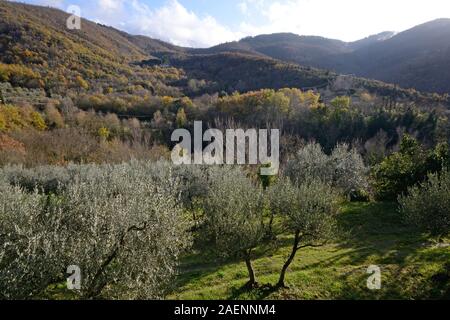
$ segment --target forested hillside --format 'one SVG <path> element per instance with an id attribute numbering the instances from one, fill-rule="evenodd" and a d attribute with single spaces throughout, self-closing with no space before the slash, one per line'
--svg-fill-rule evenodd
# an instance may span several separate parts
<path id="1" fill-rule="evenodd" d="M 194 120 L 203 120 L 212 125 L 219 120 L 232 118 L 242 125 L 276 123 L 283 123 L 288 135 L 302 139 L 317 139 L 329 149 L 339 142 L 364 144 L 381 132 L 387 133 L 384 143 L 390 148 L 398 142 L 403 131 L 417 136 L 425 143 L 432 144 L 447 134 L 447 97 L 408 90 L 378 81 L 348 76 L 290 63 L 251 53 L 202 51 L 195 52 L 142 36 L 134 36 L 115 29 L 84 20 L 82 30 L 68 30 L 65 25 L 68 14 L 54 9 L 7 2 L 0 2 L 0 44 L 0 98 L 7 106 L 2 109 L 1 128 L 9 137 L 3 148 L 9 145 L 20 146 L 24 150 L 40 149 L 33 147 L 36 142 L 25 133 L 21 118 L 27 119 L 29 112 L 35 112 L 42 117 L 39 136 L 51 135 L 55 139 L 70 139 L 70 130 L 82 130 L 80 134 L 128 145 L 128 148 L 139 148 L 132 155 L 143 155 L 140 144 L 167 145 L 170 131 L 177 127 L 189 127 Z M 283 34 L 273 44 L 281 47 L 287 43 L 308 45 L 316 56 L 323 56 L 337 50 L 343 53 L 351 49 L 345 43 L 314 37 L 301 38 L 291 34 Z M 43 154 L 40 162 L 81 161 L 88 159 L 103 159 L 104 156 L 94 156 L 87 149 L 83 155 L 59 149 L 56 143 L 51 150 Z M 3 155 L 4 161 L 34 162 L 24 154 L 36 156 L 34 152 L 18 153 L 11 149 Z M 265 48 L 273 36 L 263 36 L 235 43 L 249 47 Z M 378 36 L 353 45 L 357 47 L 366 46 L 382 41 Z"/>
<path id="2" fill-rule="evenodd" d="M 350 74 L 396 84 L 405 88 L 414 88 L 421 91 L 444 93 L 450 93 L 448 73 L 439 72 L 450 68 L 450 62 L 448 58 L 450 54 L 448 44 L 450 40 L 450 19 L 439 19 L 418 26 L 406 31 L 396 34 L 392 32 L 383 32 L 355 42 L 348 42 L 312 36 L 300 36 L 292 34 L 280 34 L 264 35 L 246 38 L 238 42 L 227 43 L 208 49 L 196 50 L 192 52 L 208 52 L 212 53 L 227 52 L 243 52 L 250 54 L 275 58 L 284 61 L 296 63 L 302 65 L 331 70 L 339 73 Z"/>
<path id="3" fill-rule="evenodd" d="M 165 95 L 178 96 L 180 91 L 192 95 L 187 80 L 205 81 L 203 93 L 224 91 L 228 93 L 276 87 L 323 88 L 336 79 L 336 74 L 276 61 L 267 56 L 255 55 L 255 50 L 241 54 L 220 53 L 221 49 L 209 51 L 201 51 L 178 47 L 143 36 L 133 36 L 112 28 L 84 20 L 82 30 L 69 30 L 64 27 L 69 15 L 61 11 L 54 9 L 7 2 L 1 2 L 0 7 L 1 22 L 0 26 L 1 34 L 0 79 L 10 82 L 13 86 L 44 89 L 48 96 L 74 91 L 76 95 L 80 92 L 147 92 L 152 95 Z M 304 42 L 309 46 L 310 51 L 306 50 L 301 56 L 324 57 L 333 51 L 347 52 L 345 43 L 319 38 L 305 38 Z M 353 83 L 358 84 L 366 83 L 367 89 L 376 94 L 392 95 L 398 92 L 413 100 L 417 94 L 377 82 L 355 78 Z M 271 46 L 278 44 L 280 52 L 290 52 L 283 44 L 291 43 L 295 48 L 297 36 L 287 34 Z M 229 66 L 238 65 L 240 72 L 244 72 L 246 81 L 238 81 Z M 247 40 L 251 44 L 268 42 L 263 36 L 260 40 Z M 274 55 L 274 58 L 289 60 L 282 56 Z M 308 66 L 308 61 L 299 61 Z M 296 56 L 296 50 L 291 54 Z"/>
<path id="4" fill-rule="evenodd" d="M 450 77 L 448 73 L 441 71 L 450 69 L 450 23 L 450 19 L 440 19 L 416 27 L 398 34 L 391 38 L 373 45 L 357 50 L 348 55 L 343 55 L 336 58 L 334 70 L 341 72 L 354 73 L 360 76 L 377 79 L 391 83 L 395 83 L 406 88 L 415 88 L 419 90 L 431 92 L 450 93 Z"/>

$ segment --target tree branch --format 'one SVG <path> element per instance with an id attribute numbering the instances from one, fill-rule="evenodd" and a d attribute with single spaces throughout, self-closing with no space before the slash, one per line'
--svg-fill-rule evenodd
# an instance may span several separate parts
<path id="1" fill-rule="evenodd" d="M 298 250 L 309 247 L 315 248 L 318 247 L 322 247 L 328 243 L 328 241 L 323 242 L 325 243 L 317 244 L 308 244 L 300 246 L 297 247 L 297 251 Z"/>
<path id="2" fill-rule="evenodd" d="M 110 263 L 118 256 L 119 250 L 125 243 L 125 239 L 128 234 L 133 231 L 139 232 L 140 231 L 145 231 L 148 225 L 148 221 L 145 221 L 141 227 L 136 226 L 132 226 L 128 228 L 124 231 L 120 237 L 118 242 L 113 246 L 113 250 L 107 257 L 98 270 L 93 279 L 93 283 L 92 287 L 88 291 L 88 297 L 94 297 L 99 294 L 106 284 L 97 284 L 101 276 Z"/>

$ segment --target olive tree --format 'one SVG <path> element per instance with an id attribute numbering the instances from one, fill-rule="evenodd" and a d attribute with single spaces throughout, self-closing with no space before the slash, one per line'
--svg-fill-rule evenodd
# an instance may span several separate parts
<path id="1" fill-rule="evenodd" d="M 240 257 L 245 261 L 249 276 L 249 280 L 247 286 L 252 287 L 256 285 L 256 280 L 253 268 L 251 263 L 253 250 L 260 244 L 265 234 L 263 219 L 264 200 L 262 191 L 260 187 L 253 184 L 251 180 L 247 178 L 244 172 L 237 168 L 212 168 L 209 173 L 210 187 L 204 204 L 204 208 L 206 219 L 206 223 L 213 237 L 217 250 L 225 256 Z"/>
<path id="2" fill-rule="evenodd" d="M 87 178 L 76 180 L 61 195 L 62 201 L 53 206 L 56 215 L 65 215 L 67 221 L 57 232 L 68 235 L 65 253 L 68 264 L 80 266 L 83 276 L 82 296 L 86 298 L 105 297 L 131 299 L 151 299 L 163 297 L 176 270 L 177 260 L 190 241 L 187 231 L 189 226 L 179 202 L 177 181 L 172 177 L 170 171 L 165 171 L 163 166 L 159 166 L 157 171 L 144 164 L 135 163 L 131 165 L 103 166 L 98 172 L 94 171 Z"/>
<path id="3" fill-rule="evenodd" d="M 447 235 L 450 231 L 450 171 L 443 171 L 442 173 L 429 175 L 428 181 L 420 185 L 409 188 L 408 193 L 399 197 L 400 211 L 406 222 L 428 231 L 436 235 Z"/>
<path id="4" fill-rule="evenodd" d="M 317 179 L 325 183 L 329 183 L 334 187 L 338 188 L 343 191 L 346 196 L 350 197 L 361 191 L 366 191 L 368 187 L 367 176 L 368 170 L 364 163 L 363 159 L 356 149 L 350 147 L 346 144 L 337 145 L 330 155 L 325 154 L 321 146 L 316 143 L 310 143 L 299 150 L 293 158 L 289 160 L 286 166 L 286 175 L 296 184 L 301 184 L 311 178 Z"/>
<path id="5" fill-rule="evenodd" d="M 52 217 L 46 210 L 46 197 L 35 192 L 27 192 L 18 186 L 13 187 L 3 181 L 0 185 L 0 299 L 29 299 L 40 292 L 53 282 L 57 281 L 61 274 L 62 266 L 59 254 L 59 236 L 52 232 L 59 225 L 58 217 Z"/>
<path id="6" fill-rule="evenodd" d="M 351 148 L 346 144 L 340 144 L 335 147 L 330 156 L 329 160 L 333 169 L 332 185 L 337 188 L 343 191 L 345 195 L 352 196 L 361 191 L 366 191 L 368 188 L 368 180 L 367 178 L 369 170 L 364 163 L 364 161 L 360 153 L 355 148 Z"/>
<path id="7" fill-rule="evenodd" d="M 282 218 L 286 230 L 292 232 L 294 236 L 293 244 L 290 255 L 282 267 L 277 285 L 277 287 L 285 287 L 285 278 L 286 272 L 299 250 L 306 247 L 321 246 L 334 234 L 336 223 L 335 217 L 340 196 L 329 184 L 324 183 L 317 179 L 308 180 L 296 187 L 290 180 L 285 178 L 280 180 L 275 186 L 271 187 L 268 191 L 271 209 Z"/>
<path id="8" fill-rule="evenodd" d="M 174 174 L 179 181 L 181 199 L 184 207 L 187 210 L 192 214 L 192 218 L 196 228 L 199 228 L 203 222 L 203 218 L 200 213 L 202 205 L 201 204 L 208 192 L 209 183 L 208 182 L 208 171 L 206 166 L 198 165 L 190 165 L 188 166 L 176 166 L 174 169 Z"/>
<path id="9" fill-rule="evenodd" d="M 71 178 L 70 172 L 74 170 L 72 169 L 80 166 L 71 165 L 67 168 L 52 166 L 43 166 L 29 169 L 21 166 L 9 166 L 2 168 L 2 175 L 6 181 L 15 186 L 19 186 L 29 191 L 37 190 L 46 193 L 55 193 L 61 187 L 66 185 L 70 182 Z"/>
<path id="10" fill-rule="evenodd" d="M 314 143 L 309 143 L 298 150 L 294 156 L 286 164 L 285 174 L 296 184 L 300 184 L 313 177 L 323 181 L 331 182 L 333 174 L 333 169 L 329 164 L 329 157 L 324 153 L 320 144 Z"/>

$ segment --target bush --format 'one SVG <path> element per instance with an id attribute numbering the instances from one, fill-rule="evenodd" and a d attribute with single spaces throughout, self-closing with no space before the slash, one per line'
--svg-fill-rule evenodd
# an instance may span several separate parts
<path id="1" fill-rule="evenodd" d="M 400 145 L 400 150 L 384 159 L 381 163 L 373 168 L 372 175 L 372 183 L 375 193 L 375 197 L 379 200 L 386 200 L 395 201 L 399 195 L 406 194 L 409 187 L 411 187 L 426 180 L 428 174 L 441 171 L 443 167 L 447 166 L 450 158 L 447 144 L 440 144 L 433 150 L 427 151 L 421 146 L 417 140 L 405 134 Z"/>
<path id="2" fill-rule="evenodd" d="M 408 195 L 399 197 L 400 211 L 402 215 L 407 222 L 420 228 L 428 231 L 436 235 L 444 235 L 449 234 L 450 230 L 450 171 L 446 170 L 438 174 L 433 174 L 428 177 L 428 182 L 409 188 Z"/>
<path id="3" fill-rule="evenodd" d="M 31 169 L 27 169 L 19 166 L 4 167 L 1 171 L 1 175 L 5 177 L 8 183 L 29 192 L 37 191 L 45 194 L 54 193 L 67 187 L 72 179 L 71 173 L 76 166 L 71 165 L 67 168 L 51 166 L 44 166 Z"/>
<path id="4" fill-rule="evenodd" d="M 35 109 L 31 107 L 19 107 L 11 105 L 0 105 L 0 130 L 5 132 L 12 131 L 29 128 L 33 128 L 41 131 L 46 129 L 47 127 L 44 120 L 39 112 L 35 111 Z"/>
<path id="5" fill-rule="evenodd" d="M 16 64 L 6 64 L 0 63 L 0 82 L 10 82 L 14 86 L 26 87 L 31 88 L 41 87 L 42 85 L 39 74 L 35 72 L 31 69 L 25 66 Z M 34 84 L 37 83 L 37 85 Z"/>

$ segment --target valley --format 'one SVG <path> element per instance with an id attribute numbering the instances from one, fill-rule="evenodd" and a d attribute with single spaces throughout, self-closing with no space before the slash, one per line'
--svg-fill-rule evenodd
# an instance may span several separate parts
<path id="1" fill-rule="evenodd" d="M 450 19 L 436 19 L 401 32 L 386 31 L 351 42 L 284 32 L 259 35 L 206 48 L 190 48 L 122 30 L 82 18 L 80 30 L 66 27 L 69 14 L 57 8 L 0 0 L 0 300 L 420 300 L 450 300 L 450 72 Z M 203 158 L 194 151 L 209 150 L 211 158 L 227 154 L 227 164 L 217 161 L 209 165 L 174 160 Z M 182 304 L 175 312 L 207 318 L 212 310 Z M 203 20 L 215 26 L 211 18 L 199 19 L 175 0 L 171 2 L 193 24 Z M 67 283 L 67 270 L 81 270 L 81 283 L 77 289 Z M 245 306 L 230 307 L 223 312 L 266 312 Z M 101 2 L 114 10 L 129 2 Z M 155 19 L 169 11 L 148 11 Z M 266 139 L 256 139 L 256 133 L 264 133 Z"/>

